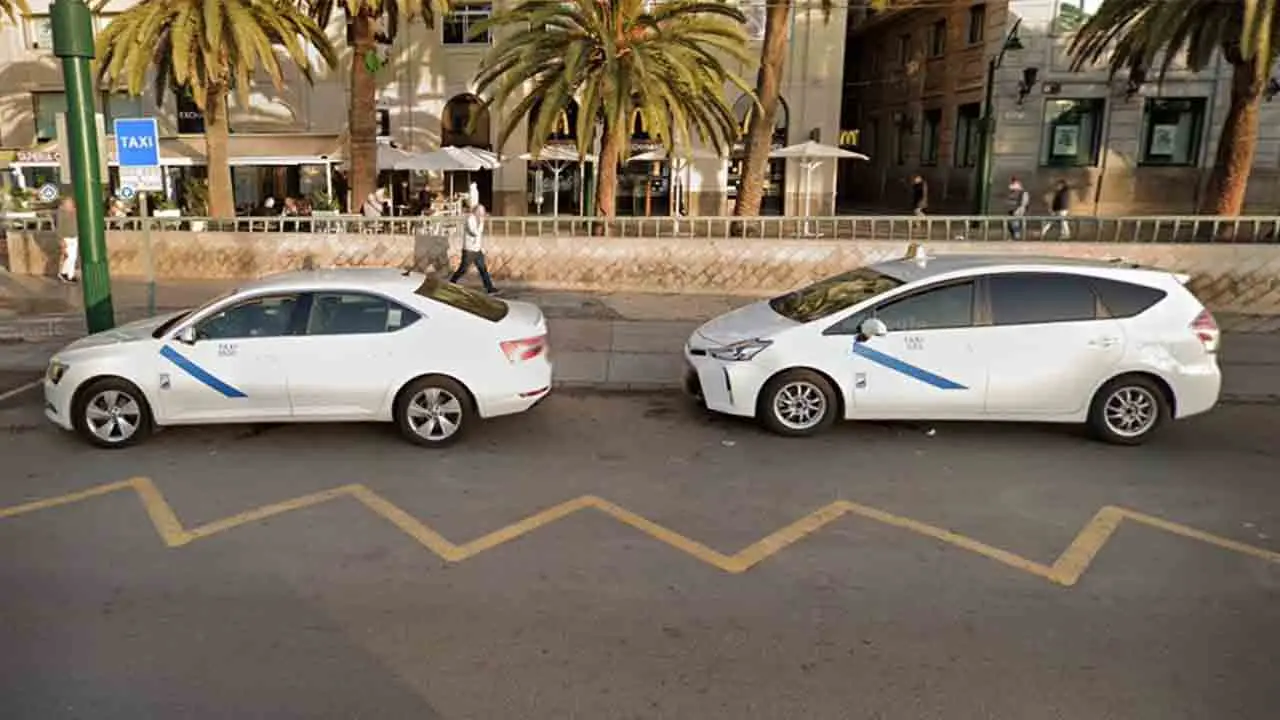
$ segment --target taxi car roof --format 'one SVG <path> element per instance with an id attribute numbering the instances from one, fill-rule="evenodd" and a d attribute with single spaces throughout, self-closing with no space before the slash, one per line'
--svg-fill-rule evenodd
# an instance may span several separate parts
<path id="1" fill-rule="evenodd" d="M 293 271 L 268 276 L 241 285 L 239 291 L 302 290 L 306 289 L 325 288 L 403 290 L 410 286 L 414 289 L 423 282 L 425 276 L 418 272 L 406 273 L 402 268 L 340 268 Z"/>
<path id="2" fill-rule="evenodd" d="M 1017 267 L 1043 267 L 1048 266 L 1105 268 L 1150 269 L 1120 258 L 1112 259 L 1092 259 L 1026 255 L 969 254 L 931 255 L 922 261 L 912 258 L 904 258 L 873 264 L 872 269 L 903 282 L 910 282 L 955 271 Z"/>

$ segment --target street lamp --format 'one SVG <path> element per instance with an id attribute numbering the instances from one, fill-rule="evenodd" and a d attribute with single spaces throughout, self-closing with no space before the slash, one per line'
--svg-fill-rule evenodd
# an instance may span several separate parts
<path id="1" fill-rule="evenodd" d="M 992 148 L 994 133 L 993 105 L 996 74 L 1004 59 L 1007 51 L 1024 49 L 1017 32 L 1021 22 L 1020 17 L 1014 23 L 1004 40 L 998 54 L 989 61 L 987 69 L 983 113 L 980 123 L 981 140 L 978 148 L 977 187 L 974 196 L 973 216 L 988 215 L 991 184 L 992 162 Z"/>
<path id="2" fill-rule="evenodd" d="M 91 11 L 83 0 L 55 0 L 50 10 L 55 55 L 61 60 L 67 101 L 65 151 L 68 157 L 76 209 L 78 241 L 82 267 L 82 287 L 87 328 L 91 334 L 114 328 L 114 316 L 105 237 L 103 198 L 92 76 L 90 66 L 95 51 Z"/>

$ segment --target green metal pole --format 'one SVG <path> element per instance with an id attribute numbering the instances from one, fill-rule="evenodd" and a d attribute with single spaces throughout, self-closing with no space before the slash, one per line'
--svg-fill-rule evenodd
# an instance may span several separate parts
<path id="1" fill-rule="evenodd" d="M 979 147 L 975 181 L 977 186 L 973 195 L 974 200 L 972 214 L 976 216 L 984 216 L 988 214 L 991 185 L 993 140 L 995 123 L 993 113 L 995 79 L 998 59 L 994 58 L 989 61 L 987 70 L 981 127 L 981 139 Z"/>
<path id="2" fill-rule="evenodd" d="M 89 63 L 94 57 L 94 41 L 91 11 L 83 0 L 55 0 L 50 10 L 55 55 L 61 59 L 67 103 L 66 123 L 68 136 L 63 151 L 68 154 L 76 211 L 82 272 L 82 287 L 87 328 L 90 334 L 107 330 L 115 326 L 105 235 L 103 195 L 94 100 L 94 85 Z"/>

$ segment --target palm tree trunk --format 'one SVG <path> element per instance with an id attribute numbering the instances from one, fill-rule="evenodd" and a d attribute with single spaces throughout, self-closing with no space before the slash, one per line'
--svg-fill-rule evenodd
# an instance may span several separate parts
<path id="1" fill-rule="evenodd" d="M 597 215 L 611 220 L 616 214 L 616 197 L 619 169 L 624 139 L 623 134 L 615 131 L 612 123 L 607 123 L 603 129 L 595 196 Z"/>
<path id="2" fill-rule="evenodd" d="M 1201 203 L 1201 213 L 1234 217 L 1242 212 L 1245 200 L 1248 177 L 1253 165 L 1259 128 L 1260 113 L 1266 79 L 1256 56 L 1233 66 L 1232 83 L 1230 103 L 1219 140 L 1215 162 L 1208 185 L 1208 190 Z"/>
<path id="3" fill-rule="evenodd" d="M 734 214 L 740 218 L 759 215 L 765 184 L 765 177 L 777 113 L 780 104 L 781 84 L 788 45 L 789 23 L 792 1 L 785 0 L 769 4 L 768 8 L 756 92 L 761 108 L 752 112 L 745 140 L 745 151 Z"/>
<path id="4" fill-rule="evenodd" d="M 377 186 L 377 139 L 376 78 L 365 62 L 368 54 L 376 51 L 374 18 L 362 12 L 352 17 L 353 47 L 351 78 L 351 95 L 348 124 L 350 153 L 348 158 L 350 199 L 348 210 L 356 209 Z"/>
<path id="5" fill-rule="evenodd" d="M 205 122 L 206 156 L 209 195 L 208 210 L 212 218 L 235 218 L 234 194 L 229 159 L 229 120 L 228 116 L 226 88 L 215 85 L 208 90 L 204 108 Z"/>

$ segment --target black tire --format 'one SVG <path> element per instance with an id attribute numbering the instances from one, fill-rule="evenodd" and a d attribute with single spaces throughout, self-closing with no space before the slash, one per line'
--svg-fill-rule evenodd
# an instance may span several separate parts
<path id="1" fill-rule="evenodd" d="M 758 418 L 768 430 L 777 434 L 790 437 L 799 437 L 815 435 L 829 428 L 837 418 L 839 403 L 838 395 L 828 380 L 820 374 L 810 370 L 797 369 L 783 372 L 770 379 L 763 388 L 757 410 Z M 788 418 L 781 415 L 787 405 L 795 408 L 795 402 L 803 401 L 810 403 L 810 410 L 816 414 L 812 419 L 803 421 L 796 417 Z M 783 399 L 783 393 L 787 393 L 791 397 Z"/>
<path id="2" fill-rule="evenodd" d="M 394 420 L 402 435 L 409 441 L 424 447 L 445 447 L 457 441 L 478 418 L 470 393 L 459 383 L 451 378 L 440 376 L 431 376 L 417 379 L 406 385 L 398 395 L 394 410 Z M 454 429 L 446 434 L 440 433 L 451 425 Z M 435 415 L 430 417 L 433 402 Z"/>
<path id="3" fill-rule="evenodd" d="M 1161 386 L 1150 378 L 1140 375 L 1129 375 L 1115 378 L 1104 385 L 1097 393 L 1091 403 L 1087 425 L 1090 432 L 1095 438 L 1112 444 L 1133 446 L 1142 444 L 1152 437 L 1167 421 L 1171 415 L 1170 404 Z"/>
<path id="4" fill-rule="evenodd" d="M 73 427 L 82 439 L 98 447 L 108 449 L 118 449 L 131 446 L 146 438 L 154 429 L 153 416 L 145 395 L 133 384 L 121 378 L 109 377 L 92 381 L 77 392 L 71 408 Z"/>

